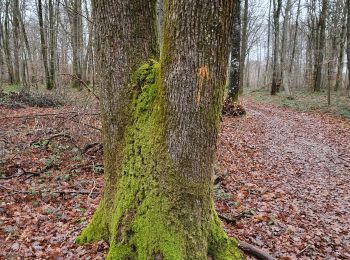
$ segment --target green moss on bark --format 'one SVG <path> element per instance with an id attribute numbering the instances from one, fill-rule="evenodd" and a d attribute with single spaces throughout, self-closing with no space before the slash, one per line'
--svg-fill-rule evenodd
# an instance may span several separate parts
<path id="1" fill-rule="evenodd" d="M 134 93 L 130 122 L 125 135 L 125 144 L 123 148 L 123 158 L 122 169 L 117 178 L 116 191 L 105 190 L 105 194 L 113 191 L 116 196 L 112 199 L 117 203 L 109 203 L 105 201 L 108 196 L 104 196 L 91 222 L 78 238 L 77 242 L 83 243 L 101 239 L 105 240 L 111 245 L 106 259 L 168 259 L 172 260 L 191 259 L 206 259 L 208 254 L 216 259 L 240 259 L 238 250 L 225 234 L 216 215 L 211 220 L 213 204 L 208 198 L 211 187 L 205 187 L 205 182 L 195 188 L 199 190 L 188 193 L 184 193 L 176 175 L 169 160 L 165 138 L 165 132 L 166 123 L 164 115 L 164 92 L 160 77 L 160 65 L 153 60 L 139 68 L 131 79 Z M 203 212 L 198 215 L 205 218 L 195 219 L 197 213 L 190 210 L 198 208 L 198 203 L 207 207 L 200 207 Z M 104 210 L 106 204 L 115 205 L 113 209 L 108 211 Z M 106 212 L 111 212 L 113 217 L 106 216 Z M 192 215 L 192 220 L 186 217 Z"/>
<path id="2" fill-rule="evenodd" d="M 243 258 L 241 253 L 238 249 L 237 241 L 233 238 L 229 238 L 221 226 L 221 222 L 215 210 L 213 210 L 213 218 L 210 226 L 209 243 L 208 254 L 214 259 L 226 260 L 239 259 Z"/>

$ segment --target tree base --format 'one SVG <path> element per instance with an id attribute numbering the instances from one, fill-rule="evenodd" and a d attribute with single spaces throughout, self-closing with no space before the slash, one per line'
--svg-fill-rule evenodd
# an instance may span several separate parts
<path id="1" fill-rule="evenodd" d="M 212 194 L 213 186 L 210 179 L 189 180 L 176 173 L 169 158 L 165 137 L 165 126 L 163 96 L 163 88 L 159 81 L 159 64 L 152 61 L 142 66 L 135 74 L 133 85 L 139 87 L 135 93 L 130 123 L 125 136 L 125 143 L 122 151 L 123 157 L 121 171 L 107 174 L 107 180 L 103 198 L 90 223 L 76 240 L 79 243 L 86 243 L 98 240 L 105 240 L 110 246 L 107 259 L 166 259 L 173 260 L 194 259 L 206 259 L 211 258 L 216 260 L 243 259 L 237 246 L 237 242 L 227 236 L 214 209 Z M 105 157 L 105 164 L 110 165 L 116 162 Z"/>

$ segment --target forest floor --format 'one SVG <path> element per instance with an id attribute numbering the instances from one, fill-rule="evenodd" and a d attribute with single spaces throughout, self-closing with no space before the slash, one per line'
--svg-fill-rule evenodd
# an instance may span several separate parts
<path id="1" fill-rule="evenodd" d="M 345 119 L 322 113 L 306 113 L 245 99 L 243 103 L 247 110 L 247 115 L 239 118 L 224 118 L 220 133 L 218 159 L 216 173 L 219 177 L 215 189 L 217 209 L 229 234 L 263 249 L 279 259 L 350 259 L 350 123 Z M 88 222 L 97 206 L 103 185 L 103 172 L 98 113 L 96 107 L 78 107 L 66 105 L 60 108 L 28 108 L 12 109 L 0 107 L 0 236 L 1 245 L 0 259 L 13 259 L 19 257 L 27 259 L 103 259 L 108 246 L 102 242 L 81 246 L 74 244 L 74 239 Z"/>

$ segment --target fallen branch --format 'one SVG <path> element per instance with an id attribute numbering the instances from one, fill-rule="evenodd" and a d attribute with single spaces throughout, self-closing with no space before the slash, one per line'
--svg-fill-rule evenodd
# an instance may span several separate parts
<path id="1" fill-rule="evenodd" d="M 84 123 L 73 119 L 73 118 L 68 119 L 71 120 L 73 122 L 84 125 L 85 126 L 89 127 L 93 129 L 101 132 L 103 130 L 100 128 L 96 127 L 89 124 Z"/>
<path id="2" fill-rule="evenodd" d="M 99 98 L 95 92 L 93 92 L 93 90 L 89 88 L 87 84 L 80 78 L 76 75 L 74 75 L 66 73 L 63 73 L 59 75 L 66 76 L 72 77 L 71 78 L 76 80 L 86 88 L 98 101 L 99 99 Z"/>
<path id="3" fill-rule="evenodd" d="M 81 114 L 77 112 L 61 112 L 59 113 L 52 113 L 38 114 L 34 114 L 18 116 L 14 116 L 10 117 L 6 116 L 7 117 L 0 118 L 0 120 L 11 119 L 31 118 L 41 117 L 54 116 L 60 116 L 73 114 L 78 116 L 79 115 L 84 115 L 82 116 L 89 115 L 100 115 L 100 113 L 99 112 L 91 113 L 81 113 Z"/>
<path id="4" fill-rule="evenodd" d="M 38 191 L 34 190 L 30 191 L 24 190 L 18 190 L 9 188 L 3 185 L 0 185 L 0 188 L 16 193 L 28 194 L 32 194 L 33 195 L 37 193 L 44 193 L 42 192 L 49 193 L 67 194 L 84 194 L 92 196 L 90 195 L 93 194 L 99 194 L 99 192 L 83 191 L 66 190 L 56 191 L 58 190 L 53 191 L 47 190 L 42 190 Z"/>
<path id="5" fill-rule="evenodd" d="M 100 150 L 101 148 L 102 150 L 102 144 L 98 142 L 94 142 L 96 143 L 92 143 L 85 145 L 85 146 L 82 151 L 82 152 L 84 155 L 87 151 L 96 146 L 98 146 L 97 150 L 96 151 Z"/>
<path id="6" fill-rule="evenodd" d="M 256 257 L 257 259 L 264 260 L 275 260 L 277 259 L 271 256 L 267 253 L 261 249 L 258 248 L 250 244 L 243 241 L 238 241 L 238 247 L 245 253 L 252 256 Z"/>

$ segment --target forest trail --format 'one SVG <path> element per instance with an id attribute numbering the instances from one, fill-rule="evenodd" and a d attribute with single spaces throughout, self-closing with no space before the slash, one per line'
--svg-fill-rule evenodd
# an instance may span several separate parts
<path id="1" fill-rule="evenodd" d="M 350 122 L 346 120 L 319 113 L 303 113 L 292 110 L 271 105 L 257 103 L 247 98 L 243 103 L 247 110 L 247 116 L 240 118 L 228 118 L 224 120 L 220 136 L 219 149 L 219 162 L 221 169 L 227 169 L 229 177 L 224 181 L 221 188 L 228 194 L 232 193 L 231 202 L 223 199 L 218 203 L 218 209 L 241 219 L 232 228 L 231 234 L 260 247 L 264 247 L 277 257 L 288 257 L 300 259 L 350 259 L 350 191 L 349 187 L 350 169 Z"/>

